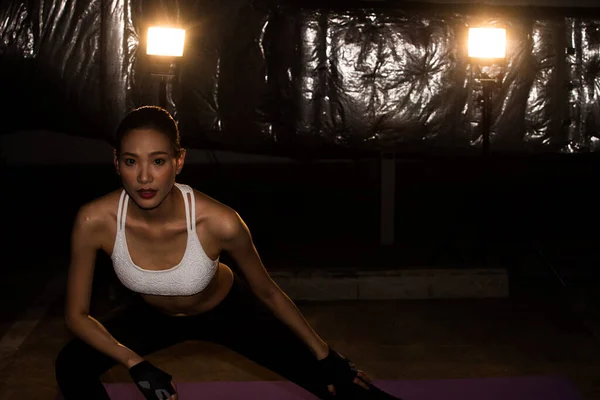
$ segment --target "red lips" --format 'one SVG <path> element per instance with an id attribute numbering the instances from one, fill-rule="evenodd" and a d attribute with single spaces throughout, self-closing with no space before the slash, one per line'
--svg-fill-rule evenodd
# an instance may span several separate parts
<path id="1" fill-rule="evenodd" d="M 156 190 L 150 189 L 141 189 L 137 191 L 141 197 L 145 199 L 149 199 L 155 196 L 157 192 Z"/>

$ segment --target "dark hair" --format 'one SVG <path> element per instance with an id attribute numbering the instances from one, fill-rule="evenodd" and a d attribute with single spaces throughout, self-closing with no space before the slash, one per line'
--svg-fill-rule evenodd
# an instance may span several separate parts
<path id="1" fill-rule="evenodd" d="M 115 138 L 115 148 L 118 156 L 121 152 L 121 146 L 123 138 L 132 130 L 137 129 L 152 129 L 162 133 L 168 137 L 172 145 L 175 156 L 178 156 L 181 152 L 180 136 L 177 124 L 168 111 L 160 107 L 154 106 L 143 106 L 130 111 L 120 123 L 116 131 Z"/>

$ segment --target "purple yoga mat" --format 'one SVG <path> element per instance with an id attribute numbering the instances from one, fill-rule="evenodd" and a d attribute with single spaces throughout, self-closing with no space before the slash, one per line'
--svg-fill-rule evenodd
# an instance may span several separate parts
<path id="1" fill-rule="evenodd" d="M 405 400 L 582 400 L 582 397 L 568 379 L 561 377 L 511 377 L 505 378 L 450 379 L 432 380 L 381 380 L 373 382 L 383 390 Z M 240 399 L 251 400 L 255 399 L 266 400 L 313 400 L 317 398 L 298 386 L 286 381 L 228 381 L 224 382 L 178 382 L 179 400 L 217 400 Z M 112 400 L 142 400 L 144 399 L 132 383 L 114 383 L 105 385 Z"/>

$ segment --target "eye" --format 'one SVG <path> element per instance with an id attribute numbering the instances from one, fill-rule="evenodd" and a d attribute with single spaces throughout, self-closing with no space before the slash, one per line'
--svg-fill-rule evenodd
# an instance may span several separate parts
<path id="1" fill-rule="evenodd" d="M 156 165 L 161 165 L 165 163 L 165 160 L 163 159 L 157 159 L 154 161 Z"/>
<path id="2" fill-rule="evenodd" d="M 131 158 L 128 158 L 124 160 L 126 165 L 133 165 L 135 162 L 135 160 Z"/>

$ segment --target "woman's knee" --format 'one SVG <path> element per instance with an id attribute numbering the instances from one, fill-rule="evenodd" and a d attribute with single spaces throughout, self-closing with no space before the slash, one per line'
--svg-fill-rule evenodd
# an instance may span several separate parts
<path id="1" fill-rule="evenodd" d="M 71 341 L 70 343 L 66 345 L 60 350 L 55 359 L 55 369 L 61 371 L 68 368 L 73 364 L 76 353 L 72 350 L 73 346 Z"/>
<path id="2" fill-rule="evenodd" d="M 85 375 L 88 378 L 93 378 L 100 375 L 111 366 L 110 360 L 105 356 L 92 347 L 78 339 L 74 339 L 61 349 L 55 359 L 55 373 L 58 381 L 63 381 L 77 377 L 78 379 Z"/>
<path id="3" fill-rule="evenodd" d="M 60 392 L 64 399 L 99 399 L 110 400 L 100 379 L 100 375 L 111 365 L 107 363 L 108 358 L 96 350 L 92 347 L 77 339 L 74 339 L 60 350 L 55 359 L 55 377 Z"/>
<path id="4" fill-rule="evenodd" d="M 80 352 L 77 351 L 77 347 L 76 341 L 71 341 L 61 349 L 55 359 L 55 371 L 56 377 L 59 382 L 63 381 L 81 372 L 80 368 L 84 366 L 81 365 Z"/>

